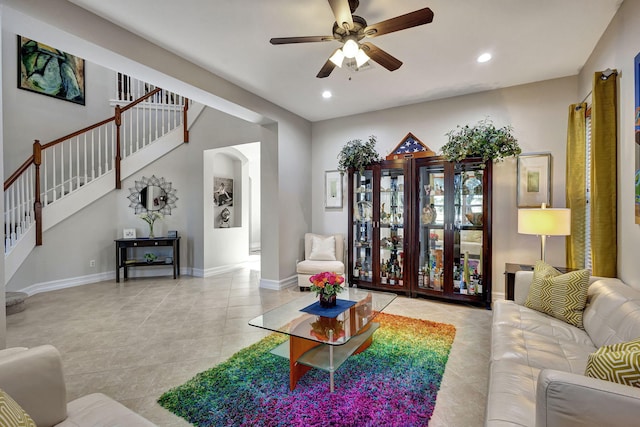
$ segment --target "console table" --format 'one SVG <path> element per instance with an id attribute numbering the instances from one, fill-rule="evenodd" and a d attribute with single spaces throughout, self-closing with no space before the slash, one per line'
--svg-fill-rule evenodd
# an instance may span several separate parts
<path id="1" fill-rule="evenodd" d="M 120 282 L 120 269 L 124 268 L 124 280 L 128 280 L 128 268 L 132 267 L 149 266 L 173 266 L 173 278 L 175 279 L 179 276 L 180 266 L 180 236 L 176 237 L 139 238 L 115 239 L 116 251 L 116 282 Z M 136 248 L 145 248 L 147 247 L 172 247 L 172 263 L 167 263 L 165 258 L 160 259 L 152 262 L 147 262 L 143 260 L 133 259 L 128 258 L 129 249 Z"/>

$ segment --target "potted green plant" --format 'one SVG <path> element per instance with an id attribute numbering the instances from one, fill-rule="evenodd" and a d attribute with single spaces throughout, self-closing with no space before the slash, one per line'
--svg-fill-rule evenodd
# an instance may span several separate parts
<path id="1" fill-rule="evenodd" d="M 366 166 L 383 160 L 375 149 L 376 137 L 373 135 L 365 142 L 359 139 L 348 141 L 341 150 L 338 156 L 339 163 L 338 165 L 338 169 L 342 174 L 350 168 L 357 170 L 362 174 Z"/>
<path id="2" fill-rule="evenodd" d="M 496 128 L 492 121 L 488 119 L 483 119 L 473 126 L 457 126 L 457 128 L 447 133 L 448 141 L 441 149 L 443 157 L 449 161 L 453 162 L 462 160 L 468 157 L 479 157 L 485 162 L 489 160 L 494 161 L 500 161 L 507 157 L 520 155 L 521 151 L 516 139 L 513 135 L 513 129 L 510 125 L 500 128 Z"/>

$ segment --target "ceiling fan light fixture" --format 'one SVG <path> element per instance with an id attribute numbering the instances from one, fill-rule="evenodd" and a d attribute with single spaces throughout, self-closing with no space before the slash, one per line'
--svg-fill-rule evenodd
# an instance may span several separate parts
<path id="1" fill-rule="evenodd" d="M 351 59 L 355 57 L 358 52 L 360 48 L 358 44 L 355 39 L 351 37 L 347 39 L 342 48 L 345 57 Z"/>
<path id="2" fill-rule="evenodd" d="M 337 49 L 331 57 L 329 58 L 331 62 L 333 62 L 336 66 L 341 67 L 344 60 L 345 56 L 341 49 Z"/>
<path id="3" fill-rule="evenodd" d="M 356 65 L 359 69 L 361 67 L 369 61 L 369 56 L 362 50 L 364 49 L 359 49 L 355 56 L 356 64 Z"/>

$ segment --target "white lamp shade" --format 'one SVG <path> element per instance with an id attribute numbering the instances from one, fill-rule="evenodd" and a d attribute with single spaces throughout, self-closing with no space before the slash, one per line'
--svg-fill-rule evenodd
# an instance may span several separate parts
<path id="1" fill-rule="evenodd" d="M 545 236 L 562 236 L 571 234 L 571 218 L 570 209 L 566 208 L 536 208 L 532 209 L 518 209 L 518 233 Z"/>
<path id="2" fill-rule="evenodd" d="M 342 51 L 341 49 L 337 49 L 331 57 L 329 58 L 331 62 L 333 62 L 336 66 L 341 67 L 345 56 Z"/>
<path id="3" fill-rule="evenodd" d="M 362 49 L 359 49 L 355 57 L 357 68 L 361 67 L 370 59 Z"/>
<path id="4" fill-rule="evenodd" d="M 359 48 L 358 44 L 353 38 L 349 38 L 344 44 L 342 48 L 345 57 L 350 58 L 354 58 L 358 52 Z"/>

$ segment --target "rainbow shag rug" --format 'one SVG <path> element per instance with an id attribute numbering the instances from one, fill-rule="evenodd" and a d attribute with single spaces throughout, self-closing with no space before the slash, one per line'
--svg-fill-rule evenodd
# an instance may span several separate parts
<path id="1" fill-rule="evenodd" d="M 270 350 L 287 338 L 281 334 L 273 334 L 240 351 L 225 362 L 196 376 L 184 384 L 163 394 L 158 401 L 162 406 L 197 426 L 426 426 L 433 412 L 438 392 L 455 334 L 455 326 L 382 313 L 375 318 L 382 325 L 374 334 L 374 341 L 367 350 L 348 359 L 335 373 L 335 393 L 329 393 L 329 373 L 314 368 L 303 376 L 294 391 L 289 391 L 289 363 L 287 359 L 271 354 Z"/>

